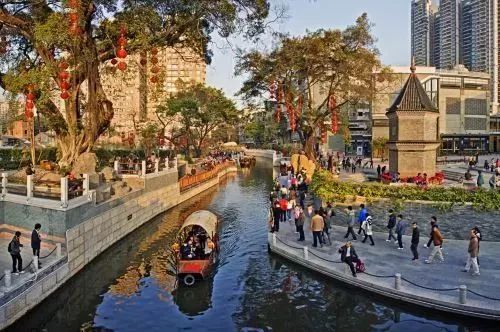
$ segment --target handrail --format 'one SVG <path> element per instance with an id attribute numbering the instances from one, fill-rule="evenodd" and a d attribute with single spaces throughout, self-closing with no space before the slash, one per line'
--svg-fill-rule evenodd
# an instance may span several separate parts
<path id="1" fill-rule="evenodd" d="M 220 171 L 235 164 L 231 161 L 227 161 L 223 163 L 216 165 L 213 169 L 193 175 L 187 175 L 179 180 L 179 186 L 181 191 L 183 191 L 207 181 L 215 178 Z"/>

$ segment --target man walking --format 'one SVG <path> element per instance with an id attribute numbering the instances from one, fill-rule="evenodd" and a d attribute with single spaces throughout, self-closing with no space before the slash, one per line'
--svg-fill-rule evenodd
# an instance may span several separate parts
<path id="1" fill-rule="evenodd" d="M 365 221 L 367 216 L 367 211 L 364 204 L 361 204 L 360 206 L 360 210 L 358 216 L 358 222 L 359 226 L 358 235 L 363 231 L 362 226 L 363 221 Z"/>
<path id="2" fill-rule="evenodd" d="M 298 241 L 303 241 L 305 240 L 304 233 L 304 225 L 305 219 L 303 210 L 300 208 L 298 215 L 298 216 L 295 220 L 296 227 L 298 234 L 299 232 L 299 237 Z"/>
<path id="3" fill-rule="evenodd" d="M 37 256 L 38 258 L 38 265 L 40 269 L 41 267 L 40 258 L 41 238 L 40 233 L 41 225 L 40 223 L 36 223 L 31 235 L 31 245 L 33 252 L 33 256 Z"/>
<path id="4" fill-rule="evenodd" d="M 477 261 L 477 257 L 479 248 L 479 241 L 473 228 L 470 232 L 470 240 L 468 250 L 468 258 L 464 269 L 462 270 L 465 272 L 469 272 L 469 271 L 472 265 L 473 272 L 472 276 L 478 276 L 480 275 L 479 268 Z"/>
<path id="5" fill-rule="evenodd" d="M 352 206 L 348 206 L 347 211 L 346 209 L 347 219 L 347 232 L 344 237 L 345 238 L 347 239 L 351 233 L 352 237 L 352 238 L 355 242 L 357 239 L 355 233 L 353 229 L 355 222 L 355 213 L 352 208 Z"/>
<path id="6" fill-rule="evenodd" d="M 438 255 L 441 261 L 444 262 L 444 259 L 441 248 L 443 242 L 443 238 L 436 224 L 434 224 L 431 234 L 431 239 L 434 245 L 434 247 L 429 257 L 425 262 L 425 263 L 430 264 L 433 260 L 436 255 Z"/>
<path id="7" fill-rule="evenodd" d="M 411 242 L 411 246 L 410 248 L 413 254 L 413 261 L 418 260 L 419 256 L 418 255 L 418 250 L 419 238 L 420 232 L 416 222 L 413 222 L 412 225 L 412 230 L 413 228 Z"/>
<path id="8" fill-rule="evenodd" d="M 386 242 L 390 242 L 392 240 L 397 241 L 396 237 L 394 235 L 393 230 L 396 225 L 397 220 L 394 212 L 391 208 L 389 211 L 389 218 L 388 222 L 387 227 L 389 231 L 389 235 L 387 240 L 386 241 Z"/>
<path id="9" fill-rule="evenodd" d="M 368 237 L 370 239 L 371 243 L 372 246 L 376 245 L 374 244 L 372 228 L 372 217 L 368 214 L 366 219 L 363 223 L 363 226 L 365 234 L 364 238 L 361 243 L 365 243 Z"/>
<path id="10" fill-rule="evenodd" d="M 432 215 L 430 223 L 431 227 L 431 231 L 429 237 L 429 239 L 426 245 L 424 245 L 425 248 L 429 248 L 431 246 L 432 242 L 432 236 L 434 227 L 438 227 L 437 223 L 437 219 L 434 215 L 433 217 Z"/>
<path id="11" fill-rule="evenodd" d="M 359 260 L 358 256 L 356 252 L 352 246 L 352 242 L 348 242 L 338 250 L 341 255 L 341 261 L 348 265 L 350 268 L 353 277 L 357 277 L 355 268 L 353 262 L 358 262 Z"/>
<path id="12" fill-rule="evenodd" d="M 20 242 L 20 240 L 21 232 L 17 231 L 16 231 L 14 236 L 10 243 L 9 242 L 8 250 L 12 258 L 12 273 L 16 275 L 24 273 L 22 266 L 23 263 L 20 251 L 23 246 Z"/>
<path id="13" fill-rule="evenodd" d="M 404 222 L 403 217 L 400 213 L 398 216 L 398 222 L 396 226 L 397 241 L 398 247 L 397 249 L 402 250 L 404 249 L 402 241 L 402 237 L 406 230 L 407 225 L 405 221 Z"/>
<path id="14" fill-rule="evenodd" d="M 322 234 L 325 224 L 324 225 L 324 220 L 319 213 L 320 212 L 316 210 L 315 212 L 314 210 L 314 215 L 311 220 L 311 224 L 310 228 L 313 234 L 313 247 L 317 247 L 318 241 L 320 245 L 322 247 L 323 247 L 322 238 Z"/>

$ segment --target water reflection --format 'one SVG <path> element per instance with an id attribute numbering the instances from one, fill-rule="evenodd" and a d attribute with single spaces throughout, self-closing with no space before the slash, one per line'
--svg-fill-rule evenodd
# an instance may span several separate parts
<path id="1" fill-rule="evenodd" d="M 211 307 L 212 303 L 213 279 L 211 278 L 207 278 L 201 282 L 197 282 L 194 286 L 188 287 L 180 286 L 172 292 L 174 302 L 182 313 L 188 316 L 196 316 L 201 314 L 206 311 Z"/>

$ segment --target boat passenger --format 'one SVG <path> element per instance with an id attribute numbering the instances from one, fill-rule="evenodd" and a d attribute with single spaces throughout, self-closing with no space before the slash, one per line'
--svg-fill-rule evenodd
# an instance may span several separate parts
<path id="1" fill-rule="evenodd" d="M 193 259 L 194 256 L 192 250 L 192 242 L 193 241 L 189 240 L 185 243 L 184 243 L 181 249 L 181 256 L 183 260 Z"/>

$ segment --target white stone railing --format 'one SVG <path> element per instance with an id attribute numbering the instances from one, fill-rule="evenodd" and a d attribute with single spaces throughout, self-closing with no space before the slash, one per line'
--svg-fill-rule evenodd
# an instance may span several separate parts
<path id="1" fill-rule="evenodd" d="M 130 177 L 146 177 L 146 175 L 155 174 L 162 174 L 168 172 L 177 171 L 178 163 L 177 158 L 174 158 L 172 167 L 170 164 L 169 157 L 164 159 L 166 160 L 162 163 L 157 159 L 154 163 L 153 167 L 148 170 L 147 165 L 147 160 L 142 160 L 139 164 L 138 162 L 132 163 L 120 163 L 119 161 L 115 161 L 113 166 L 114 170 L 118 176 L 125 178 Z"/>

